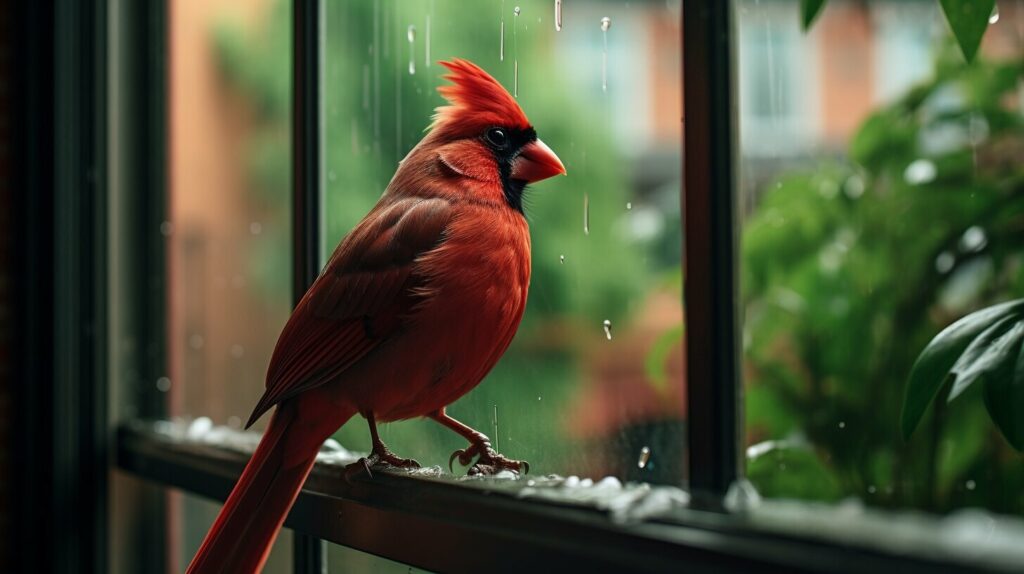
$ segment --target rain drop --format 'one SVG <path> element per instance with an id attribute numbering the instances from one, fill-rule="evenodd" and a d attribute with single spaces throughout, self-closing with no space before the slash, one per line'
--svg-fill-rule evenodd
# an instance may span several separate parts
<path id="1" fill-rule="evenodd" d="M 172 223 L 168 221 L 165 221 L 160 224 L 160 233 L 164 236 L 170 236 L 172 232 L 173 228 Z"/>
<path id="2" fill-rule="evenodd" d="M 971 491 L 975 490 L 976 486 L 976 482 L 973 480 L 967 480 L 965 484 L 966 489 Z M 998 19 L 998 14 L 997 17 Z"/>
<path id="3" fill-rule="evenodd" d="M 159 377 L 156 382 L 156 388 L 161 392 L 168 392 L 171 386 L 171 380 L 167 377 Z"/>
<path id="4" fill-rule="evenodd" d="M 869 485 L 867 489 L 867 492 L 870 494 L 875 494 L 877 491 L 877 487 L 876 489 L 875 485 Z"/>
<path id="5" fill-rule="evenodd" d="M 498 407 L 496 403 L 493 407 L 493 416 L 494 438 L 494 449 L 497 450 L 498 448 L 499 428 L 498 423 Z"/>
<path id="6" fill-rule="evenodd" d="M 954 267 L 956 260 L 954 255 L 948 251 L 944 251 L 938 255 L 935 260 L 935 267 L 936 271 L 942 274 L 948 273 Z"/>
<path id="7" fill-rule="evenodd" d="M 584 195 L 584 231 L 586 235 L 589 235 L 589 196 L 586 192 Z"/>
<path id="8" fill-rule="evenodd" d="M 555 0 L 555 4 L 554 8 L 555 12 L 555 27 L 556 31 L 561 31 L 562 27 L 562 0 Z"/>
<path id="9" fill-rule="evenodd" d="M 981 251 L 988 243 L 986 232 L 980 227 L 976 226 L 970 226 L 964 233 L 960 239 L 959 244 L 960 249 L 964 252 L 974 252 Z"/>
<path id="10" fill-rule="evenodd" d="M 259 235 L 262 231 L 262 225 L 258 222 L 251 222 L 249 227 L 251 235 Z"/>
<path id="11" fill-rule="evenodd" d="M 228 418 L 227 423 L 230 428 L 237 429 L 241 427 L 242 422 L 240 418 L 236 416 L 232 416 Z"/>
<path id="12" fill-rule="evenodd" d="M 844 421 L 840 421 L 838 424 L 838 426 L 840 429 L 844 429 L 846 427 L 846 423 Z"/>
<path id="13" fill-rule="evenodd" d="M 431 19 L 430 14 L 427 14 L 425 21 L 425 61 L 424 59 L 425 67 L 431 67 Z M 433 10 L 433 1 L 431 1 L 431 13 Z"/>
<path id="14" fill-rule="evenodd" d="M 632 204 L 631 202 L 627 202 L 626 204 L 626 208 L 627 210 L 631 210 L 632 208 Z"/>
<path id="15" fill-rule="evenodd" d="M 640 451 L 637 463 L 638 468 L 642 469 L 646 468 L 650 459 L 651 453 L 651 449 L 647 446 L 643 446 Z"/>
<path id="16" fill-rule="evenodd" d="M 230 350 L 230 353 L 232 357 L 237 359 L 242 357 L 244 354 L 244 347 L 239 344 L 233 344 Z"/>
<path id="17" fill-rule="evenodd" d="M 519 74 L 518 63 L 518 45 L 517 40 L 518 18 L 521 12 L 521 8 L 517 5 L 514 9 L 513 42 L 514 59 L 513 96 L 518 97 Z"/>
<path id="18" fill-rule="evenodd" d="M 608 341 L 612 340 L 612 334 L 611 329 L 612 325 L 610 320 L 607 319 L 603 321 L 604 332 Z"/>
<path id="19" fill-rule="evenodd" d="M 559 260 L 560 258 L 560 264 L 564 264 L 565 260 L 565 256 L 564 255 L 560 255 Z"/>
<path id="20" fill-rule="evenodd" d="M 991 13 L 988 19 L 988 22 L 990 25 L 995 24 L 999 21 L 1000 17 L 999 9 L 998 4 L 995 4 Z"/>
<path id="21" fill-rule="evenodd" d="M 601 20 L 600 24 L 602 32 L 603 47 L 602 56 L 602 90 L 606 92 L 607 90 L 607 61 L 608 57 L 607 40 L 607 31 L 610 29 L 611 21 L 610 17 L 604 16 Z"/>
<path id="22" fill-rule="evenodd" d="M 409 53 L 408 72 L 410 75 L 414 75 L 416 70 L 415 66 L 414 45 L 416 33 L 415 26 L 410 24 L 407 29 L 407 38 L 409 46 Z"/>
<path id="23" fill-rule="evenodd" d="M 202 348 L 204 344 L 204 340 L 203 335 L 195 334 L 190 337 L 189 341 L 190 347 L 197 350 Z"/>
<path id="24" fill-rule="evenodd" d="M 911 185 L 920 185 L 932 182 L 935 178 L 937 174 L 937 170 L 936 166 L 932 161 L 925 159 L 917 159 L 909 164 L 906 168 L 903 175 L 905 182 Z"/>

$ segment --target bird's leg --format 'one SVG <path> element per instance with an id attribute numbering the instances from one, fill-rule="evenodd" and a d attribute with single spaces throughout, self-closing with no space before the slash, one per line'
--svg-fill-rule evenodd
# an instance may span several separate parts
<path id="1" fill-rule="evenodd" d="M 346 480 L 364 471 L 372 478 L 371 469 L 382 465 L 388 465 L 400 468 L 419 468 L 420 464 L 416 460 L 397 457 L 383 442 L 379 436 L 374 417 L 372 413 L 364 413 L 368 423 L 372 440 L 372 449 L 370 455 L 346 467 L 345 472 Z"/>
<path id="2" fill-rule="evenodd" d="M 449 462 L 450 470 L 453 462 L 457 457 L 461 465 L 469 465 L 477 457 L 476 463 L 469 469 L 468 475 L 491 475 L 506 469 L 517 473 L 521 472 L 529 473 L 529 464 L 525 461 L 509 459 L 498 453 L 493 449 L 489 438 L 481 433 L 447 415 L 444 407 L 428 416 L 467 439 L 470 443 L 469 447 L 455 451 L 450 458 Z"/>

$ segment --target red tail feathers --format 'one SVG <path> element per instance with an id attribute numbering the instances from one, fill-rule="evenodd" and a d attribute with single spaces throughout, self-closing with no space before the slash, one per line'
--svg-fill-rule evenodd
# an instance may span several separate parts
<path id="1" fill-rule="evenodd" d="M 210 574 L 219 573 L 246 574 L 260 572 L 284 520 L 314 463 L 320 442 L 292 441 L 293 435 L 304 431 L 295 424 L 295 409 L 277 408 L 259 445 L 187 570 L 187 574 Z M 296 453 L 290 442 L 314 444 L 305 448 L 308 452 Z"/>

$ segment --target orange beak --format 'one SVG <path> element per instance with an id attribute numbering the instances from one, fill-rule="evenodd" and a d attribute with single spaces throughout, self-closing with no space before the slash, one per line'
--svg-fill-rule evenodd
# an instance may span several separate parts
<path id="1" fill-rule="evenodd" d="M 566 169 L 555 153 L 542 140 L 538 139 L 522 148 L 519 154 L 513 163 L 512 168 L 511 178 L 531 183 L 543 180 L 556 175 L 566 175 Z"/>

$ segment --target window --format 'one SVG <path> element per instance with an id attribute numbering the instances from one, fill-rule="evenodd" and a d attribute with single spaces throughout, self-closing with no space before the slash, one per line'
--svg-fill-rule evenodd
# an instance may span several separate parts
<path id="1" fill-rule="evenodd" d="M 519 480 L 455 480 L 443 467 L 462 440 L 427 420 L 385 425 L 381 435 L 396 452 L 442 471 L 339 479 L 347 453 L 329 444 L 286 522 L 267 571 L 462 571 L 501 557 L 501 566 L 666 571 L 682 565 L 723 571 L 865 569 L 1012 571 L 1024 563 L 1016 535 L 1021 531 L 1018 458 L 986 421 L 976 400 L 936 408 L 907 444 L 897 433 L 903 384 L 915 356 L 939 328 L 972 309 L 1022 294 L 1018 155 L 1021 131 L 1020 28 L 1024 13 L 1004 1 L 974 65 L 960 62 L 931 2 L 830 2 L 810 32 L 802 31 L 797 0 L 705 2 L 492 1 L 472 11 L 457 2 L 264 1 L 150 8 L 115 4 L 113 94 L 128 99 L 111 153 L 124 179 L 111 193 L 113 259 L 112 400 L 117 428 L 112 561 L 120 571 L 181 571 L 243 467 L 256 439 L 238 429 L 259 394 L 270 352 L 290 307 L 343 235 L 369 210 L 439 104 L 440 58 L 469 57 L 511 87 L 543 139 L 561 155 L 572 177 L 539 183 L 529 196 L 534 271 L 528 314 L 509 354 L 481 386 L 450 407 L 452 414 L 491 436 L 504 454 L 530 461 L 534 473 Z M 368 446 L 365 422 L 356 418 L 335 435 L 341 445 L 359 451 Z"/>

